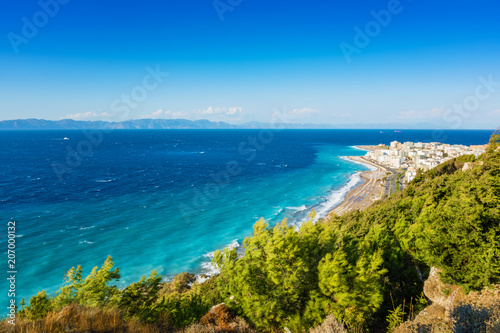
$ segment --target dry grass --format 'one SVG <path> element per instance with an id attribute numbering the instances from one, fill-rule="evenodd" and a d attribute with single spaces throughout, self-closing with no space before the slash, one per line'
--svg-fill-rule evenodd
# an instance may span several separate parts
<path id="1" fill-rule="evenodd" d="M 168 333 L 172 332 L 185 333 L 219 333 L 223 332 L 246 333 L 255 333 L 244 319 L 229 314 L 228 310 L 225 306 L 216 308 L 212 317 L 207 316 L 205 325 L 194 324 L 183 330 L 174 330 L 167 325 L 167 320 L 157 324 L 147 324 L 134 320 L 129 320 L 125 321 L 119 311 L 112 309 L 106 309 L 90 308 L 77 305 L 72 305 L 64 308 L 59 312 L 54 312 L 50 313 L 43 319 L 32 321 L 20 318 L 16 318 L 16 324 L 14 327 L 6 321 L 0 322 L 0 333 L 47 333 Z M 214 323 L 210 322 L 214 319 Z"/>
<path id="2" fill-rule="evenodd" d="M 17 318 L 15 328 L 11 325 L 4 321 L 0 323 L 0 332 L 11 333 L 9 332 L 24 333 L 121 333 L 155 333 L 168 332 L 165 330 L 161 330 L 156 326 L 144 324 L 136 321 L 129 321 L 125 322 L 118 311 L 114 310 L 107 310 L 92 308 L 88 308 L 76 305 L 65 307 L 65 308 L 58 313 L 54 312 L 48 314 L 44 319 L 32 321 Z"/>
<path id="3" fill-rule="evenodd" d="M 321 325 L 314 328 L 310 330 L 310 333 L 348 333 L 347 329 L 345 328 L 343 324 L 336 319 L 333 315 L 329 315 Z"/>

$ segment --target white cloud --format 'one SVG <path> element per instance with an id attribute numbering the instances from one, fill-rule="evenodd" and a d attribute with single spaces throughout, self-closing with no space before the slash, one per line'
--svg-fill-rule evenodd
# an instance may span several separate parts
<path id="1" fill-rule="evenodd" d="M 142 114 L 141 119 L 156 119 L 161 118 L 164 114 L 163 110 L 162 109 L 158 109 L 158 110 L 150 114 L 143 115 Z"/>
<path id="2" fill-rule="evenodd" d="M 500 109 L 496 110 L 494 110 L 489 112 L 488 115 L 491 116 L 500 116 Z"/>
<path id="3" fill-rule="evenodd" d="M 167 118 L 176 119 L 182 118 L 184 119 L 189 117 L 189 112 L 185 111 L 183 111 L 173 112 L 168 110 L 164 112 L 164 114 Z"/>
<path id="4" fill-rule="evenodd" d="M 228 108 L 224 107 L 213 107 L 211 106 L 206 109 L 203 109 L 194 111 L 195 113 L 203 115 L 227 116 L 233 116 L 238 115 L 243 113 L 242 108 L 240 107 L 232 107 Z"/>
<path id="5" fill-rule="evenodd" d="M 176 112 L 168 110 L 164 111 L 161 109 L 158 110 L 150 114 L 144 115 L 141 116 L 141 119 L 185 119 L 189 118 L 189 112 L 185 111 L 176 111 Z"/>
<path id="6" fill-rule="evenodd" d="M 115 114 L 110 113 L 106 112 L 102 112 L 100 116 L 104 118 L 110 118 L 115 116 Z"/>
<path id="7" fill-rule="evenodd" d="M 442 108 L 433 108 L 435 109 L 420 111 L 415 111 L 413 110 L 400 112 L 400 114 L 399 118 L 402 119 L 421 119 L 438 118 L 442 117 L 446 109 Z"/>
<path id="8" fill-rule="evenodd" d="M 86 119 L 98 117 L 98 116 L 99 115 L 94 112 L 87 112 L 83 113 L 69 114 L 64 117 L 64 119 L 72 119 L 77 120 L 82 119 Z"/>
<path id="9" fill-rule="evenodd" d="M 313 114 L 319 113 L 320 112 L 316 109 L 308 108 L 297 108 L 288 112 L 288 114 L 294 117 L 301 118 L 307 117 Z"/>

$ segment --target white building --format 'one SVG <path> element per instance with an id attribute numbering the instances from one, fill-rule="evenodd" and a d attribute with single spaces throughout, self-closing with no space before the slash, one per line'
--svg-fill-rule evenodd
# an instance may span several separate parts
<path id="1" fill-rule="evenodd" d="M 407 170 L 405 175 L 407 183 L 413 180 L 416 176 L 417 175 L 417 171 L 413 166 L 409 166 Z"/>
<path id="2" fill-rule="evenodd" d="M 397 157 L 392 157 L 390 161 L 392 167 L 396 169 L 402 168 L 401 167 L 401 158 Z"/>
<path id="3" fill-rule="evenodd" d="M 405 179 L 413 179 L 416 174 L 416 170 L 421 169 L 425 171 L 429 170 L 450 159 L 467 154 L 473 153 L 477 156 L 485 152 L 485 145 L 470 146 L 442 144 L 437 142 L 425 143 L 419 142 L 415 143 L 411 142 L 406 142 L 402 144 L 397 141 L 390 142 L 390 147 L 380 144 L 378 149 L 366 153 L 366 158 L 381 165 L 397 169 L 404 168 L 409 170 L 408 175 Z"/>
<path id="4" fill-rule="evenodd" d="M 401 143 L 397 141 L 393 141 L 390 143 L 390 147 L 394 149 L 401 149 Z"/>

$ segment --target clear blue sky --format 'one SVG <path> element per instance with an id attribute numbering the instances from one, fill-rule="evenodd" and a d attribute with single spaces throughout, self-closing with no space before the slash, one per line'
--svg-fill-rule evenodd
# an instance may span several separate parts
<path id="1" fill-rule="evenodd" d="M 128 110 L 119 119 L 149 117 L 221 120 L 236 123 L 255 120 L 269 122 L 275 109 L 286 114 L 287 121 L 305 123 L 384 123 L 388 122 L 441 124 L 444 128 L 495 128 L 500 125 L 500 3 L 496 0 L 455 1 L 405 0 L 398 1 L 252 0 L 199 0 L 123 1 L 67 0 L 2 1 L 0 13 L 0 120 L 24 118 L 103 120 L 117 120 L 117 110 Z M 149 76 L 147 68 L 170 73 L 155 80 Z M 478 77 L 499 83 L 482 84 Z M 356 38 L 357 30 L 365 34 L 368 27 L 368 35 Z M 377 24 L 372 11 L 381 13 Z"/>

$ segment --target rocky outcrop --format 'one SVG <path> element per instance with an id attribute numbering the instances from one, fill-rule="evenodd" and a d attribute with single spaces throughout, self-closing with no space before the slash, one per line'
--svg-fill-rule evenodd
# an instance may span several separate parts
<path id="1" fill-rule="evenodd" d="M 444 283 L 440 280 L 439 275 L 439 269 L 432 267 L 430 272 L 429 277 L 424 284 L 424 293 L 431 301 L 444 309 L 444 318 L 445 320 L 449 319 L 455 303 L 458 296 L 458 300 L 462 299 L 464 295 L 463 291 L 461 291 L 460 287 Z"/>
<path id="2" fill-rule="evenodd" d="M 468 162 L 464 163 L 464 164 L 462 168 L 462 171 L 466 171 L 470 169 L 472 169 L 473 162 L 472 164 L 471 162 Z"/>
<path id="3" fill-rule="evenodd" d="M 462 166 L 462 171 L 466 171 L 472 169 L 476 164 L 480 165 L 484 165 L 484 163 L 483 161 L 479 161 L 477 162 L 468 162 L 464 163 L 463 168 Z"/>
<path id="4" fill-rule="evenodd" d="M 428 278 L 424 284 L 424 292 L 427 298 L 431 300 L 432 304 L 419 313 L 412 321 L 407 321 L 397 328 L 394 332 L 399 333 L 418 333 L 439 331 L 454 332 L 477 332 L 500 333 L 500 286 L 494 286 L 491 288 L 486 288 L 479 292 L 472 292 L 465 294 L 459 286 L 443 283 L 439 276 L 440 269 L 432 267 Z"/>

